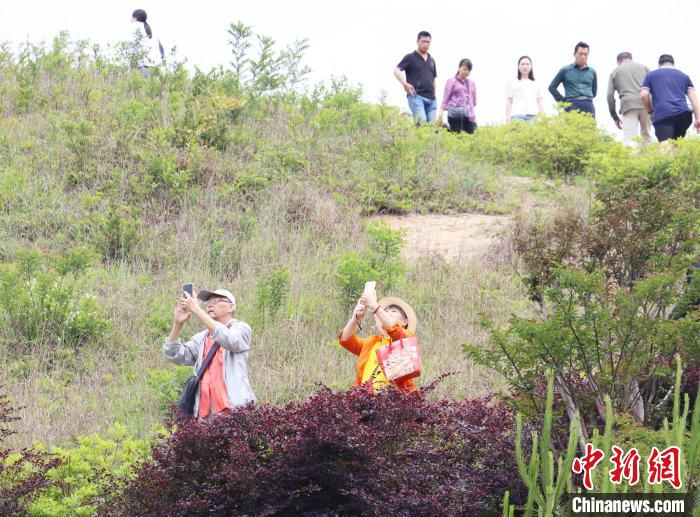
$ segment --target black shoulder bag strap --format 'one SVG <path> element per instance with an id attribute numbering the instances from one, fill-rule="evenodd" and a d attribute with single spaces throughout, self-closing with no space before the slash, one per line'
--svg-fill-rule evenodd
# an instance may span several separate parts
<path id="1" fill-rule="evenodd" d="M 198 384 L 212 360 L 217 351 L 220 346 L 218 343 L 214 343 L 204 359 L 196 376 L 196 384 Z"/>

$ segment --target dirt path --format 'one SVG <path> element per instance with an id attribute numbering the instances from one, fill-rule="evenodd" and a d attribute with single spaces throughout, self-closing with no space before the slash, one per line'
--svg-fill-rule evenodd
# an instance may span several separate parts
<path id="1" fill-rule="evenodd" d="M 463 260 L 471 262 L 488 254 L 508 231 L 514 220 L 514 214 L 520 211 L 525 213 L 536 211 L 545 213 L 555 211 L 559 206 L 572 204 L 583 206 L 587 203 L 586 193 L 582 188 L 569 185 L 555 185 L 552 181 L 516 176 L 503 175 L 500 179 L 503 189 L 497 199 L 505 205 L 514 205 L 510 215 L 463 214 L 449 215 L 430 214 L 426 215 L 412 214 L 404 216 L 386 216 L 378 217 L 393 228 L 406 230 L 406 244 L 403 252 L 409 260 L 433 253 L 441 254 L 448 260 Z"/>
<path id="2" fill-rule="evenodd" d="M 403 249 L 407 258 L 412 259 L 432 253 L 442 254 L 447 260 L 462 259 L 473 260 L 488 253 L 493 245 L 504 235 L 513 219 L 509 216 L 502 215 L 467 214 L 449 215 L 439 215 L 433 214 L 423 215 L 414 214 L 403 216 L 382 216 L 381 219 L 394 229 L 405 229 L 406 244 Z"/>

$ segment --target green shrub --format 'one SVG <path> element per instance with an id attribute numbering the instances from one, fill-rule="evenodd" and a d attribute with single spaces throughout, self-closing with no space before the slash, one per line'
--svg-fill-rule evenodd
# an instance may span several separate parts
<path id="1" fill-rule="evenodd" d="M 243 102 L 239 98 L 216 92 L 211 92 L 207 95 L 197 95 L 187 105 L 187 111 L 183 123 L 176 128 L 177 134 L 177 141 L 180 147 L 183 147 L 197 143 L 206 146 L 210 146 L 220 150 L 225 150 L 230 141 L 231 125 L 236 119 L 243 106 Z"/>
<path id="2" fill-rule="evenodd" d="M 157 405 L 164 418 L 172 415 L 172 408 L 181 395 L 184 384 L 193 373 L 193 367 L 179 366 L 174 367 L 150 369 L 148 371 L 147 384 L 150 391 L 156 399 Z"/>
<path id="3" fill-rule="evenodd" d="M 20 251 L 17 262 L 0 265 L 0 285 L 4 294 L 0 303 L 0 311 L 5 332 L 19 337 L 21 343 L 47 346 L 50 350 L 65 347 L 78 347 L 99 339 L 109 330 L 109 323 L 102 313 L 95 299 L 80 293 L 77 282 L 93 262 L 94 253 L 88 248 L 73 248 L 63 256 L 50 256 L 34 251 Z M 27 348 L 20 349 L 26 352 Z"/>
<path id="4" fill-rule="evenodd" d="M 587 172 L 591 159 L 607 145 L 611 145 L 611 139 L 603 134 L 592 117 L 578 112 L 559 112 L 555 117 L 539 117 L 533 124 L 524 124 L 516 123 L 498 126 L 484 126 L 475 133 L 474 138 L 463 140 L 468 154 L 478 156 L 485 162 L 504 164 L 516 169 L 533 170 L 551 177 L 561 177 L 566 178 Z"/>
<path id="5" fill-rule="evenodd" d="M 291 277 L 289 271 L 283 267 L 279 267 L 270 273 L 259 277 L 257 285 L 256 300 L 256 305 L 258 312 L 262 319 L 264 326 L 266 321 L 274 319 L 288 296 L 290 289 L 289 285 Z"/>
<path id="6" fill-rule="evenodd" d="M 192 175 L 191 171 L 181 168 L 173 155 L 160 153 L 144 153 L 143 159 L 146 164 L 145 172 L 145 176 L 141 179 L 134 177 L 131 184 L 137 194 L 146 194 L 150 192 L 157 192 L 166 196 L 168 200 L 181 200 L 188 192 Z M 144 183 L 136 183 L 142 181 Z"/>
<path id="7" fill-rule="evenodd" d="M 210 220 L 211 224 L 208 241 L 209 247 L 207 256 L 209 268 L 212 273 L 227 279 L 232 279 L 238 275 L 243 257 L 242 247 L 244 243 L 253 237 L 257 231 L 257 219 L 252 210 L 248 209 L 245 212 L 232 214 L 225 212 Z"/>
<path id="8" fill-rule="evenodd" d="M 72 516 L 90 516 L 95 514 L 99 503 L 116 490 L 125 481 L 133 478 L 133 472 L 137 463 L 150 458 L 150 442 L 128 436 L 125 426 L 116 424 L 109 429 L 107 438 L 94 435 L 78 437 L 76 445 L 72 447 L 55 447 L 50 451 L 61 460 L 61 465 L 48 471 L 48 478 L 54 482 L 28 508 L 27 515 L 39 517 Z"/>
<path id="9" fill-rule="evenodd" d="M 367 250 L 363 252 L 354 251 L 346 252 L 340 257 L 336 274 L 336 279 L 339 290 L 338 295 L 341 306 L 345 308 L 352 306 L 362 292 L 365 282 L 374 280 L 381 284 L 386 292 L 394 289 L 404 272 L 404 266 L 401 254 L 401 249 L 404 242 L 402 230 L 393 230 L 383 223 L 370 224 L 368 229 L 371 239 Z"/>
<path id="10" fill-rule="evenodd" d="M 96 129 L 94 123 L 88 120 L 80 120 L 74 115 L 71 117 L 61 121 L 61 128 L 66 136 L 66 140 L 67 148 L 71 151 L 73 158 L 73 171 L 69 174 L 68 179 L 72 185 L 84 185 L 89 186 L 94 177 L 92 168 L 94 163 L 94 149 L 96 138 L 94 134 Z"/>
<path id="11" fill-rule="evenodd" d="M 77 221 L 76 230 L 77 238 L 92 246 L 107 260 L 124 260 L 129 258 L 142 237 L 141 229 L 142 223 L 137 207 L 125 204 L 116 204 L 109 201 L 103 201 L 104 195 L 99 192 L 95 195 L 87 195 L 82 198 L 83 207 L 89 212 Z"/>
<path id="12" fill-rule="evenodd" d="M 602 192 L 613 189 L 626 191 L 658 189 L 667 193 L 673 192 L 687 197 L 688 209 L 697 211 L 697 200 L 700 194 L 700 143 L 697 139 L 682 139 L 675 142 L 673 149 L 665 150 L 658 146 L 646 146 L 634 149 L 621 145 L 610 145 L 596 154 L 591 163 L 591 169 L 598 184 L 598 190 Z"/>

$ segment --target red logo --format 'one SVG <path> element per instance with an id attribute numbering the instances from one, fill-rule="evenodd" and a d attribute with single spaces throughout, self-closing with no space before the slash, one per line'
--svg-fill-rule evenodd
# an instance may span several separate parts
<path id="1" fill-rule="evenodd" d="M 586 455 L 582 458 L 575 458 L 573 462 L 572 469 L 574 473 L 579 474 L 584 473 L 583 484 L 587 490 L 593 490 L 591 471 L 601 462 L 604 457 L 603 451 L 594 447 L 591 443 L 586 444 Z"/>
<path id="2" fill-rule="evenodd" d="M 673 488 L 678 489 L 682 486 L 680 478 L 680 449 L 676 446 L 671 446 L 661 452 L 656 447 L 652 447 L 650 456 L 648 460 L 648 481 L 650 485 L 656 484 L 660 484 L 664 481 L 669 482 Z"/>
<path id="3" fill-rule="evenodd" d="M 613 445 L 612 448 L 613 454 L 610 460 L 615 466 L 609 472 L 610 479 L 613 484 L 620 484 L 623 479 L 627 479 L 630 485 L 634 485 L 639 482 L 640 476 L 639 464 L 641 459 L 639 453 L 636 448 L 630 449 L 627 453 L 623 455 L 623 450 L 617 446 Z"/>

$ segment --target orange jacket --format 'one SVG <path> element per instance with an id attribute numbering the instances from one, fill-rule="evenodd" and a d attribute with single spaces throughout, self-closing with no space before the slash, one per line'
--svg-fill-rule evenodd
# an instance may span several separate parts
<path id="1" fill-rule="evenodd" d="M 357 371 L 354 386 L 360 386 L 362 381 L 363 371 L 369 357 L 369 354 L 373 346 L 379 341 L 385 340 L 387 344 L 402 338 L 413 337 L 414 334 L 409 331 L 404 329 L 397 323 L 387 330 L 389 337 L 381 335 L 372 335 L 365 338 L 360 338 L 353 334 L 346 340 L 341 340 L 342 331 L 338 334 L 339 344 L 352 353 L 358 356 Z M 395 383 L 398 388 L 403 391 L 415 391 L 417 388 L 412 378 L 400 383 Z"/>

